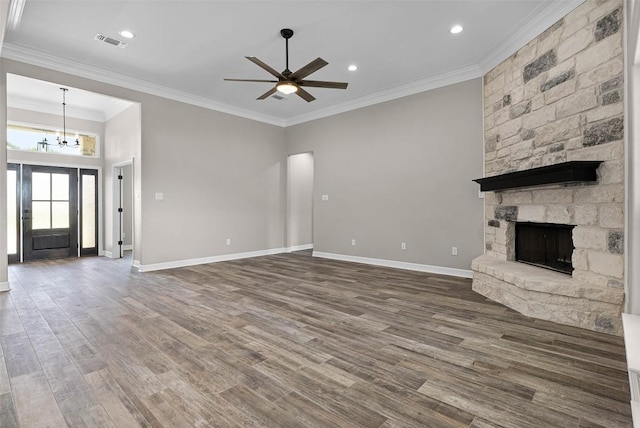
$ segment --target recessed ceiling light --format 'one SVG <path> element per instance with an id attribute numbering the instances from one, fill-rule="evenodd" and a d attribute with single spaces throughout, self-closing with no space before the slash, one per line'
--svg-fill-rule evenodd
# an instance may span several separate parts
<path id="1" fill-rule="evenodd" d="M 352 64 L 353 65 L 349 65 L 348 68 L 349 71 L 355 71 L 359 68 L 356 65 Z"/>
<path id="2" fill-rule="evenodd" d="M 119 32 L 119 33 L 122 37 L 130 39 L 134 38 L 135 36 L 131 31 L 127 30 L 123 30 Z"/>
<path id="3" fill-rule="evenodd" d="M 453 34 L 457 34 L 463 31 L 463 27 L 460 25 L 453 25 L 455 26 L 451 27 L 450 32 Z"/>

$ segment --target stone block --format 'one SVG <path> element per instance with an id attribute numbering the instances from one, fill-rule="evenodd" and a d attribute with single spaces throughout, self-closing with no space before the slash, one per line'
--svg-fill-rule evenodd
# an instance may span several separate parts
<path id="1" fill-rule="evenodd" d="M 606 62 L 593 69 L 586 71 L 578 77 L 579 87 L 584 88 L 595 85 L 599 85 L 623 73 L 624 69 L 622 56 Z"/>
<path id="2" fill-rule="evenodd" d="M 568 206 L 564 205 L 553 204 L 548 206 L 546 210 L 546 222 L 554 224 L 571 224 L 571 216 L 572 214 L 569 209 Z"/>
<path id="3" fill-rule="evenodd" d="M 510 155 L 512 160 L 516 161 L 522 159 L 530 157 L 532 155 L 534 146 L 533 141 L 525 141 L 514 145 L 510 147 L 511 151 Z"/>
<path id="4" fill-rule="evenodd" d="M 604 105 L 586 112 L 586 117 L 587 123 L 598 122 L 605 119 L 610 119 L 622 115 L 624 111 L 624 104 L 620 102 L 612 104 Z"/>
<path id="5" fill-rule="evenodd" d="M 530 42 L 526 45 L 521 48 L 511 57 L 512 61 L 510 69 L 515 69 L 519 70 L 527 64 L 534 60 L 536 57 L 537 44 L 535 40 Z"/>
<path id="6" fill-rule="evenodd" d="M 598 146 L 588 147 L 572 150 L 567 152 L 567 160 L 573 161 L 576 160 L 603 160 L 605 161 L 619 159 L 623 156 L 623 141 L 615 141 L 613 142 Z"/>
<path id="7" fill-rule="evenodd" d="M 598 224 L 598 207 L 595 205 L 588 205 L 574 205 L 570 206 L 570 210 L 573 212 L 573 221 L 576 225 L 585 226 L 594 226 Z"/>
<path id="8" fill-rule="evenodd" d="M 523 74 L 523 80 L 525 83 L 538 76 L 543 72 L 548 70 L 554 66 L 558 63 L 557 57 L 555 51 L 549 50 L 524 67 Z"/>
<path id="9" fill-rule="evenodd" d="M 616 90 L 603 94 L 601 98 L 601 105 L 605 106 L 608 105 L 618 103 L 622 101 L 622 91 L 620 90 Z"/>
<path id="10" fill-rule="evenodd" d="M 609 280 L 607 284 L 608 287 L 618 289 L 624 289 L 624 283 L 621 281 L 613 280 Z"/>
<path id="11" fill-rule="evenodd" d="M 564 188 L 560 189 L 533 190 L 533 203 L 540 204 L 568 204 L 572 203 L 573 197 L 573 193 L 572 189 L 568 188 Z"/>
<path id="12" fill-rule="evenodd" d="M 597 21 L 595 31 L 595 37 L 596 43 L 618 32 L 622 25 L 622 9 L 618 8 L 604 17 Z"/>
<path id="13" fill-rule="evenodd" d="M 601 93 L 605 93 L 614 90 L 618 89 L 622 89 L 623 87 L 624 80 L 622 75 L 619 75 L 601 84 L 600 87 Z"/>
<path id="14" fill-rule="evenodd" d="M 496 125 L 497 126 L 501 125 L 510 120 L 509 110 L 507 109 L 502 109 L 500 110 L 495 112 L 494 115 L 494 121 Z"/>
<path id="15" fill-rule="evenodd" d="M 527 130 L 523 130 L 520 135 L 521 140 L 524 141 L 534 139 L 536 134 L 534 130 L 528 129 Z"/>
<path id="16" fill-rule="evenodd" d="M 563 118 L 575 115 L 581 112 L 586 111 L 598 106 L 598 98 L 594 89 L 590 88 L 586 88 L 581 90 L 570 96 L 564 98 L 557 103 L 556 116 L 558 118 Z"/>
<path id="17" fill-rule="evenodd" d="M 497 228 L 500 227 L 500 221 L 496 220 L 489 220 L 488 222 L 488 226 L 493 228 Z"/>
<path id="18" fill-rule="evenodd" d="M 498 205 L 502 203 L 502 194 L 497 192 L 485 192 L 485 203 L 488 205 Z"/>
<path id="19" fill-rule="evenodd" d="M 531 111 L 531 100 L 527 101 L 529 102 L 525 102 L 512 106 L 510 110 L 510 118 L 513 119 L 517 118 Z"/>
<path id="20" fill-rule="evenodd" d="M 498 73 L 494 78 L 489 81 L 485 78 L 485 82 L 484 89 L 486 95 L 495 94 L 500 94 L 500 99 L 504 95 L 501 93 L 503 88 L 505 84 L 504 75 L 503 73 Z"/>
<path id="21" fill-rule="evenodd" d="M 624 260 L 622 254 L 614 254 L 595 251 L 588 251 L 588 261 L 590 269 L 594 273 L 619 279 L 622 279 L 624 275 Z"/>
<path id="22" fill-rule="evenodd" d="M 549 147 L 549 153 L 555 153 L 560 152 L 565 150 L 565 144 L 563 143 L 555 143 L 550 146 Z"/>
<path id="23" fill-rule="evenodd" d="M 577 89 L 577 83 L 575 80 L 571 80 L 560 85 L 554 87 L 546 91 L 544 94 L 545 104 L 549 105 L 575 93 Z"/>
<path id="24" fill-rule="evenodd" d="M 536 129 L 536 138 L 535 143 L 536 147 L 545 146 L 556 142 L 563 141 L 583 135 L 581 134 L 581 126 L 584 121 L 583 115 L 576 115 L 563 119 L 554 121 Z"/>
<path id="25" fill-rule="evenodd" d="M 522 118 L 520 117 L 515 119 L 508 121 L 498 126 L 499 134 L 501 139 L 505 139 L 520 133 L 522 129 Z"/>
<path id="26" fill-rule="evenodd" d="M 571 273 L 573 278 L 578 281 L 586 284 L 598 287 L 606 287 L 606 285 L 610 279 L 609 277 L 594 273 L 594 272 L 576 269 Z"/>
<path id="27" fill-rule="evenodd" d="M 504 192 L 502 195 L 502 200 L 505 205 L 513 205 L 530 204 L 532 201 L 532 191 L 512 191 L 510 192 Z"/>
<path id="28" fill-rule="evenodd" d="M 496 153 L 497 158 L 505 158 L 511 155 L 511 150 L 509 147 L 505 147 L 498 150 L 497 151 L 497 155 Z"/>
<path id="29" fill-rule="evenodd" d="M 543 205 L 523 205 L 518 207 L 518 221 L 543 223 L 546 219 L 546 207 Z"/>
<path id="30" fill-rule="evenodd" d="M 608 228 L 624 228 L 624 213 L 622 205 L 605 205 L 600 207 L 599 208 L 599 223 L 601 227 Z"/>
<path id="31" fill-rule="evenodd" d="M 596 227 L 576 226 L 573 230 L 573 244 L 576 249 L 587 249 L 603 251 L 607 251 L 608 241 L 608 235 L 609 231 Z"/>
<path id="32" fill-rule="evenodd" d="M 522 125 L 526 130 L 531 130 L 555 121 L 556 119 L 556 105 L 550 105 L 534 111 L 528 114 L 523 118 Z"/>
<path id="33" fill-rule="evenodd" d="M 612 230 L 608 232 L 608 252 L 616 254 L 624 254 L 624 232 L 621 230 Z"/>
<path id="34" fill-rule="evenodd" d="M 559 61 L 563 61 L 574 56 L 586 48 L 594 42 L 593 32 L 586 28 L 582 28 L 560 42 L 557 49 L 557 56 Z"/>
<path id="35" fill-rule="evenodd" d="M 494 218 L 498 220 L 515 221 L 518 219 L 518 210 L 519 210 L 517 206 L 496 206 L 494 212 Z"/>
<path id="36" fill-rule="evenodd" d="M 622 32 L 618 32 L 589 47 L 576 55 L 576 73 L 579 75 L 592 70 L 598 66 L 622 54 Z"/>
<path id="37" fill-rule="evenodd" d="M 618 117 L 590 124 L 584 131 L 584 139 L 583 144 L 586 146 L 590 146 L 602 144 L 618 140 L 622 140 L 624 136 L 624 122 L 623 117 Z"/>
<path id="38" fill-rule="evenodd" d="M 624 160 L 621 158 L 616 160 L 607 161 L 600 165 L 598 169 L 598 182 L 601 184 L 618 184 L 624 182 Z"/>
<path id="39" fill-rule="evenodd" d="M 572 264 L 574 269 L 579 269 L 587 271 L 588 269 L 587 251 L 580 249 L 574 249 L 572 255 Z"/>
<path id="40" fill-rule="evenodd" d="M 538 94 L 531 99 L 532 101 L 532 111 L 535 111 L 545 106 L 545 101 L 544 94 Z"/>
<path id="41" fill-rule="evenodd" d="M 598 203 L 622 203 L 624 200 L 624 187 L 620 184 L 614 185 L 592 185 L 576 188 L 574 192 L 574 202 L 578 204 L 587 203 L 591 204 Z"/>

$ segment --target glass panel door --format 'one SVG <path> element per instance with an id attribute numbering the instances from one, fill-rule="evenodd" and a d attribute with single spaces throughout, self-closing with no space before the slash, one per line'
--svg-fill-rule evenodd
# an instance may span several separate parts
<path id="1" fill-rule="evenodd" d="M 23 165 L 23 187 L 22 198 L 24 240 L 24 260 L 78 256 L 77 204 L 77 169 Z"/>

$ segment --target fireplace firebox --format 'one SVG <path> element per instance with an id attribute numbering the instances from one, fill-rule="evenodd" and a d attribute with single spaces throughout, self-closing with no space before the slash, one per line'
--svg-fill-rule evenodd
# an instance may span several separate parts
<path id="1" fill-rule="evenodd" d="M 516 223 L 515 244 L 515 256 L 517 261 L 545 268 L 570 275 L 573 271 L 572 258 L 573 248 L 572 229 L 576 226 L 555 224 L 520 222 Z"/>

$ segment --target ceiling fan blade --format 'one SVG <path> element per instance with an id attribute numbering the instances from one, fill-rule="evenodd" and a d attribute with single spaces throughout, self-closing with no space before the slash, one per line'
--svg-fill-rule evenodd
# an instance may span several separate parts
<path id="1" fill-rule="evenodd" d="M 296 83 L 301 86 L 312 87 L 328 88 L 341 89 L 346 89 L 349 83 L 341 82 L 333 82 L 321 81 L 304 80 Z"/>
<path id="2" fill-rule="evenodd" d="M 252 62 L 265 70 L 274 76 L 280 79 L 285 79 L 285 78 L 282 74 L 271 67 L 257 58 L 253 56 L 246 56 L 246 58 Z"/>
<path id="3" fill-rule="evenodd" d="M 276 83 L 279 81 L 275 80 L 265 80 L 245 79 L 238 79 L 228 78 L 224 78 L 225 81 L 247 82 L 252 82 L 271 83 Z"/>
<path id="4" fill-rule="evenodd" d="M 289 76 L 290 79 L 295 79 L 299 80 L 311 74 L 325 66 L 329 63 L 321 58 L 317 58 L 301 68 Z"/>
<path id="5" fill-rule="evenodd" d="M 316 99 L 309 93 L 302 88 L 298 86 L 298 90 L 296 92 L 297 96 L 298 95 L 306 101 L 309 102 L 310 102 Z"/>
<path id="6" fill-rule="evenodd" d="M 275 86 L 273 88 L 266 92 L 256 99 L 257 100 L 263 100 L 274 94 L 277 90 Z"/>

